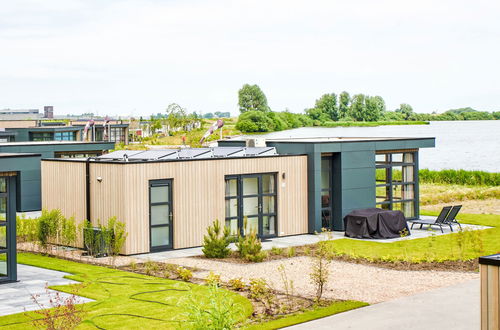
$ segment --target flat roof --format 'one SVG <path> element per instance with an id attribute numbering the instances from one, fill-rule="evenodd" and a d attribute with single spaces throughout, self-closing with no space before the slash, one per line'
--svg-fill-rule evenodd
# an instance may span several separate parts
<path id="1" fill-rule="evenodd" d="M 0 158 L 6 158 L 23 157 L 40 157 L 41 155 L 42 154 L 30 153 L 0 153 Z"/>
<path id="2" fill-rule="evenodd" d="M 115 142 L 101 141 L 94 141 L 90 142 L 84 141 L 28 141 L 24 142 L 6 142 L 0 143 L 0 146 L 21 146 L 26 145 L 30 146 L 51 145 L 77 145 L 98 144 L 115 144 Z"/>
<path id="3" fill-rule="evenodd" d="M 96 158 L 96 161 L 132 162 L 140 162 L 155 161 L 159 160 L 164 161 L 173 160 L 225 158 L 246 157 L 252 157 L 273 156 L 277 155 L 276 149 L 273 147 L 213 147 L 211 148 L 187 148 L 171 149 L 137 150 L 120 150 L 105 154 Z"/>
<path id="4" fill-rule="evenodd" d="M 303 138 L 262 138 L 265 142 L 286 143 L 331 143 L 354 142 L 361 142 L 384 141 L 411 140 L 435 139 L 435 137 L 305 137 Z M 259 137 L 257 136 L 253 138 L 245 137 L 234 138 L 236 139 L 218 140 L 224 142 L 239 141 L 237 142 L 246 141 L 252 139 L 259 139 Z"/>

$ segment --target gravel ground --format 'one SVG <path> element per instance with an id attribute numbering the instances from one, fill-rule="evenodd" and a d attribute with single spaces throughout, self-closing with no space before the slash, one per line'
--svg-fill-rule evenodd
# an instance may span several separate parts
<path id="1" fill-rule="evenodd" d="M 391 300 L 399 297 L 406 296 L 433 289 L 452 285 L 470 280 L 480 278 L 478 273 L 431 271 L 403 271 L 386 269 L 377 267 L 337 261 L 333 261 L 330 265 L 330 273 L 329 280 L 324 297 L 334 299 L 352 299 L 372 303 L 376 303 Z M 222 280 L 226 281 L 232 278 L 241 277 L 246 280 L 253 278 L 265 278 L 272 288 L 282 291 L 283 285 L 277 268 L 280 264 L 284 264 L 288 278 L 293 281 L 296 295 L 314 296 L 314 288 L 310 283 L 309 277 L 312 261 L 311 257 L 296 257 L 254 264 L 238 264 L 193 258 L 168 259 L 168 263 L 172 263 L 207 270 L 198 272 L 194 275 L 203 278 L 207 276 L 210 271 L 221 275 Z"/>

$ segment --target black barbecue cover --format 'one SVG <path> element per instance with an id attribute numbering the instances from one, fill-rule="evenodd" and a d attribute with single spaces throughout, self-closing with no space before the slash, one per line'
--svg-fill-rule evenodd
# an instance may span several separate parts
<path id="1" fill-rule="evenodd" d="M 366 209 L 355 210 L 344 217 L 345 232 L 345 236 L 355 238 L 372 238 L 376 239 L 393 238 L 401 237 L 401 233 L 406 229 L 408 235 L 410 234 L 406 219 L 401 211 L 394 211 L 375 208 L 370 208 Z"/>

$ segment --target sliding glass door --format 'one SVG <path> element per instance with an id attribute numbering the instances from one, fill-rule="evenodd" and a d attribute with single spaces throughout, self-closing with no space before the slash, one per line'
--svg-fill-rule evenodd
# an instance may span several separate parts
<path id="1" fill-rule="evenodd" d="M 173 248 L 173 219 L 172 196 L 172 180 L 152 180 L 149 187 L 150 209 L 150 251 L 161 251 L 171 249 Z"/>
<path id="2" fill-rule="evenodd" d="M 226 225 L 230 228 L 233 235 L 240 233 L 243 235 L 252 231 L 257 233 L 261 237 L 273 237 L 277 235 L 277 204 L 276 181 L 276 174 L 254 174 L 226 176 Z"/>

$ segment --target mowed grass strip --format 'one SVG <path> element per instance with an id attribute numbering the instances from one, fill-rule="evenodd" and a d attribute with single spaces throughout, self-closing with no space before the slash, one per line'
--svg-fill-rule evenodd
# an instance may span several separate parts
<path id="1" fill-rule="evenodd" d="M 364 259 L 369 261 L 400 262 L 420 263 L 425 262 L 464 261 L 471 260 L 483 255 L 495 254 L 500 252 L 500 215 L 459 214 L 457 218 L 462 223 L 494 227 L 489 229 L 481 230 L 457 232 L 447 235 L 400 241 L 392 243 L 382 243 L 375 241 L 360 241 L 349 239 L 343 239 L 323 242 L 333 254 L 358 259 Z M 429 215 L 437 215 L 436 213 L 425 212 Z M 457 230 L 459 226 L 454 226 Z"/>
<path id="2" fill-rule="evenodd" d="M 85 329 L 103 328 L 108 329 L 124 328 L 131 329 L 168 329 L 185 328 L 190 325 L 186 322 L 186 310 L 185 306 L 194 300 L 203 303 L 208 303 L 209 287 L 189 283 L 142 275 L 109 268 L 90 265 L 33 254 L 22 253 L 17 255 L 19 263 L 71 273 L 67 278 L 83 283 L 78 284 L 50 287 L 56 290 L 69 293 L 74 293 L 97 301 L 85 304 L 85 319 L 78 328 Z M 0 328 L 17 329 L 32 329 L 31 318 L 40 316 L 30 311 L 30 316 L 22 313 L 0 317 Z M 252 314 L 253 308 L 249 300 L 231 291 L 228 295 L 239 312 L 237 321 L 244 321 Z"/>
<path id="3" fill-rule="evenodd" d="M 328 306 L 324 307 L 317 307 L 312 310 L 304 311 L 306 312 L 297 313 L 278 319 L 266 322 L 250 325 L 242 328 L 246 330 L 263 330 L 278 329 L 322 318 L 354 309 L 370 305 L 368 303 L 357 301 L 350 301 L 345 301 L 335 302 Z"/>

